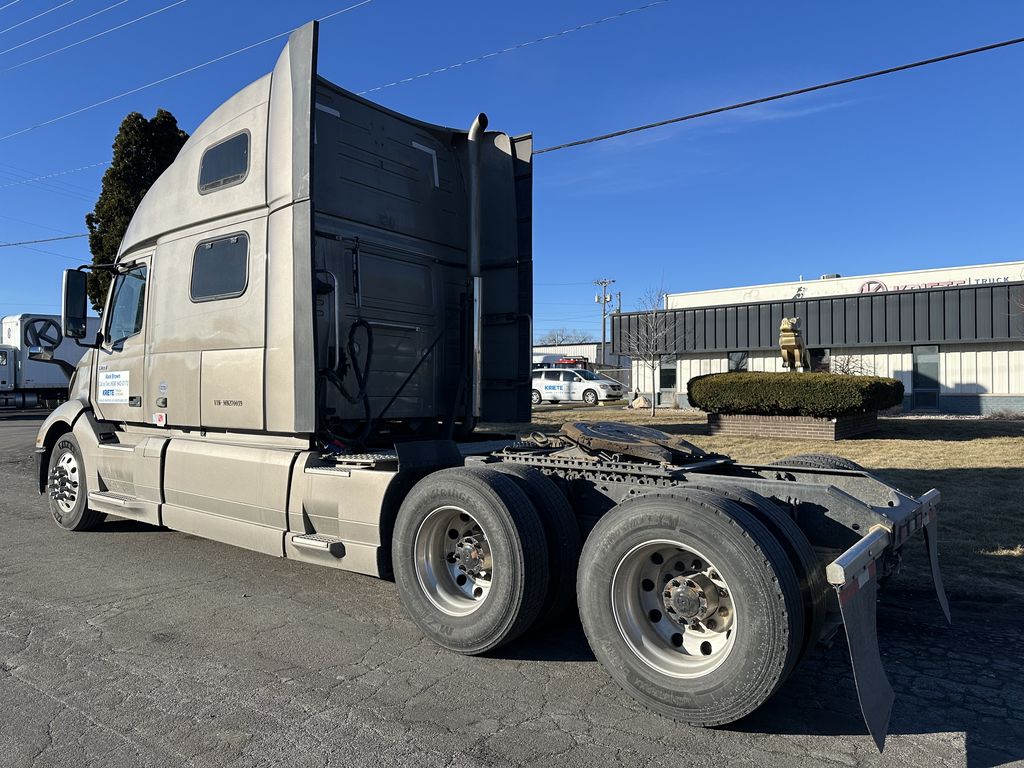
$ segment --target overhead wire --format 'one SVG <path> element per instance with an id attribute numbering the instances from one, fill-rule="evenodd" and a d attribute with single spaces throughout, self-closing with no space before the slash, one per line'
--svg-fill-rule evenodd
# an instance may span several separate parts
<path id="1" fill-rule="evenodd" d="M 1024 43 L 1024 36 L 986 45 L 844 78 L 706 110 L 595 136 L 559 144 L 533 151 L 537 155 L 603 141 L 656 128 L 793 97 L 913 69 L 921 67 Z"/>
<path id="2" fill-rule="evenodd" d="M 257 47 L 286 36 L 292 33 L 295 29 L 289 29 L 280 33 L 156 80 L 47 120 L 40 122 L 28 127 L 0 136 L 0 141 L 4 141 L 40 128 L 66 119 L 98 107 L 201 69 Z M 338 10 L 324 16 L 319 20 L 324 21 L 339 15 L 366 5 L 375 0 L 363 0 L 355 4 Z"/>
<path id="3" fill-rule="evenodd" d="M 49 9 L 29 18 L 15 24 L 4 29 L 0 30 L 0 35 L 20 27 L 68 5 L 76 1 L 74 0 L 65 0 L 65 1 Z"/>
<path id="4" fill-rule="evenodd" d="M 641 12 L 650 8 L 670 2 L 670 0 L 655 0 L 644 5 L 627 10 L 534 39 L 516 44 L 488 53 L 422 73 L 360 91 L 358 95 L 365 95 L 418 80 L 455 69 L 481 62 L 495 57 L 577 32 L 593 28 L 601 24 Z"/>
<path id="5" fill-rule="evenodd" d="M 0 5 L 0 11 L 12 6 L 15 5 L 21 1 L 22 0 L 12 0 L 3 5 Z"/>
<path id="6" fill-rule="evenodd" d="M 38 182 L 103 166 L 109 165 L 109 161 L 102 161 L 78 167 L 19 180 L 10 183 L 0 184 L 0 189 Z"/>
<path id="7" fill-rule="evenodd" d="M 118 1 L 98 11 L 71 22 L 1 51 L 0 55 L 3 55 L 53 35 L 96 17 L 119 6 L 129 2 L 129 0 L 118 0 Z"/>
<path id="8" fill-rule="evenodd" d="M 176 0 L 176 1 L 140 16 L 56 49 L 11 66 L 0 69 L 0 75 L 38 61 L 45 59 L 129 26 L 169 10 L 188 1 L 186 0 Z"/>
<path id="9" fill-rule="evenodd" d="M 19 247 L 43 243 L 88 237 L 89 233 L 79 233 L 53 237 L 13 242 L 0 242 L 0 248 Z"/>

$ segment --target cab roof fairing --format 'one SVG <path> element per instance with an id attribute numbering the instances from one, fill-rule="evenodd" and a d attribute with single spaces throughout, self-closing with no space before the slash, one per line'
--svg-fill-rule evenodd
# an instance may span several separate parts
<path id="1" fill-rule="evenodd" d="M 163 236 L 207 221 L 268 206 L 276 209 L 309 197 L 312 91 L 315 80 L 316 22 L 310 22 L 292 33 L 278 58 L 273 71 L 240 90 L 214 110 L 195 130 L 172 163 L 152 185 L 135 212 L 119 248 L 118 261 L 154 244 Z M 198 181 L 202 156 L 212 144 L 245 130 L 250 133 L 248 174 L 243 182 L 205 195 L 199 194 Z"/>

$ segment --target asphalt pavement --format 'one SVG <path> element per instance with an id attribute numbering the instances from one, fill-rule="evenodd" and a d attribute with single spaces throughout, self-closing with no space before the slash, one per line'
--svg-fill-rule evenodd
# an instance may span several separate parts
<path id="1" fill-rule="evenodd" d="M 761 711 L 726 728 L 704 729 L 681 726 L 649 712 L 619 690 L 593 659 L 577 622 L 540 636 L 530 636 L 487 657 L 466 659 L 427 642 L 404 614 L 393 583 L 279 559 L 132 522 L 110 520 L 94 532 L 74 534 L 56 528 L 32 483 L 32 440 L 41 418 L 0 414 L 0 766 L 373 766 L 830 766 L 834 765 L 993 766 L 1024 762 L 1024 611 L 989 595 L 980 606 L 954 602 L 955 628 L 947 628 L 931 595 L 896 581 L 883 596 L 878 619 L 886 664 L 897 695 L 886 751 L 880 756 L 862 725 L 843 640 L 814 654 Z"/>

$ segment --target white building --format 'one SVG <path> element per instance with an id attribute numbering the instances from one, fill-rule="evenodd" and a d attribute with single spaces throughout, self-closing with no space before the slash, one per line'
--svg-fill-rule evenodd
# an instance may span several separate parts
<path id="1" fill-rule="evenodd" d="M 687 382 L 694 376 L 733 370 L 783 371 L 778 346 L 778 326 L 782 317 L 800 317 L 804 339 L 816 368 L 896 377 L 904 382 L 906 393 L 904 410 L 929 410 L 955 413 L 1024 412 L 1024 261 L 851 277 L 826 276 L 821 279 L 673 294 L 666 296 L 664 354 L 657 378 L 660 401 L 675 400 L 686 407 Z M 617 351 L 627 351 L 640 321 L 638 312 L 613 316 L 613 345 Z M 649 371 L 635 364 L 634 378 L 642 389 L 651 390 Z"/>

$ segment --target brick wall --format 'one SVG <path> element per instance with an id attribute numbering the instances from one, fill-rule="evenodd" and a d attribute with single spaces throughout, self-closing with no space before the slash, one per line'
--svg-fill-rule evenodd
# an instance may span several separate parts
<path id="1" fill-rule="evenodd" d="M 877 425 L 876 413 L 867 413 L 831 419 L 799 416 L 728 415 L 716 414 L 707 414 L 708 427 L 711 434 L 792 439 L 825 440 L 838 440 L 851 437 L 873 430 Z"/>

